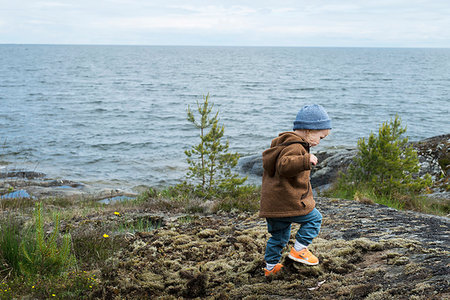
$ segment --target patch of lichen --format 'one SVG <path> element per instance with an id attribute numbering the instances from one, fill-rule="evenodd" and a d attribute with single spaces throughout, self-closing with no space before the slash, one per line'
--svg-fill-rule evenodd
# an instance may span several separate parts
<path id="1" fill-rule="evenodd" d="M 284 266 L 282 273 L 274 278 L 266 279 L 263 274 L 264 261 L 263 256 L 268 235 L 264 222 L 257 222 L 254 215 L 217 216 L 199 217 L 186 222 L 179 218 L 154 231 L 136 234 L 120 252 L 116 253 L 101 270 L 101 285 L 92 293 L 92 298 L 127 299 L 158 298 L 163 299 L 191 298 L 204 299 L 263 299 L 286 298 L 319 299 L 395 299 L 431 296 L 435 294 L 430 287 L 437 282 L 441 288 L 437 290 L 437 295 L 444 295 L 445 282 L 438 278 L 431 281 L 433 274 L 421 263 L 415 261 L 414 255 L 445 255 L 439 251 L 429 254 L 417 241 L 402 239 L 387 239 L 375 242 L 366 238 L 350 240 L 316 238 L 310 248 L 313 253 L 317 254 L 321 262 L 318 266 L 307 266 L 292 261 L 285 256 L 291 245 L 286 246 L 282 262 Z"/>

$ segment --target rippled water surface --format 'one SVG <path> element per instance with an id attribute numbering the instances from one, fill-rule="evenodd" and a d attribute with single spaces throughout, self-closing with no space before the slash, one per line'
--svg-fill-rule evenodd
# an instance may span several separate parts
<path id="1" fill-rule="evenodd" d="M 450 132 L 449 110 L 450 98 L 450 49 L 300 48 L 95 46 L 0 45 L 0 127 L 1 133 L 0 168 L 18 168 L 43 172 L 50 176 L 82 181 L 128 186 L 141 184 L 152 185 L 173 184 L 182 178 L 186 168 L 184 150 L 198 141 L 197 132 L 186 120 L 186 107 L 194 104 L 209 92 L 220 114 L 231 149 L 245 155 L 259 154 L 279 132 L 291 130 L 296 113 L 304 104 L 319 103 L 326 108 L 333 121 L 333 132 L 316 150 L 355 145 L 358 138 L 366 136 L 383 122 L 398 113 L 408 128 L 408 135 L 414 140 Z"/>

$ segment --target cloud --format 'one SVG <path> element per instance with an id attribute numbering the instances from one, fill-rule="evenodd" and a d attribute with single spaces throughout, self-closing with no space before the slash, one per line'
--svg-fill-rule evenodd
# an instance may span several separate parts
<path id="1" fill-rule="evenodd" d="M 190 5 L 169 5 L 167 7 L 168 11 L 174 10 L 180 10 L 191 13 L 197 15 L 239 15 L 243 16 L 251 14 L 258 12 L 258 9 L 250 7 L 239 5 L 234 5 L 226 7 L 227 6 L 217 5 L 198 6 Z"/>
<path id="2" fill-rule="evenodd" d="M 191 30 L 192 29 L 210 29 L 217 28 L 219 21 L 211 18 L 195 18 L 183 16 L 166 16 L 164 17 L 146 17 L 124 18 L 115 18 L 107 19 L 92 23 L 93 26 L 97 28 L 107 28 L 119 30 L 146 30 L 169 29 Z"/>
<path id="3" fill-rule="evenodd" d="M 205 30 L 223 32 L 230 32 L 252 28 L 252 21 L 257 15 L 257 10 L 251 8 L 240 6 L 233 6 L 226 8 L 222 6 L 205 6 L 199 7 L 187 5 L 177 5 L 175 6 L 169 6 L 165 14 L 159 15 L 150 14 L 146 16 L 120 17 L 106 17 L 92 23 L 92 25 L 98 28 L 112 28 L 122 30 L 151 30 L 166 29 L 171 30 L 175 29 L 182 30 Z"/>
<path id="4" fill-rule="evenodd" d="M 59 2 L 36 2 L 34 5 L 35 7 L 43 9 L 41 8 L 66 8 L 73 7 L 73 5 L 71 4 Z"/>
<path id="5" fill-rule="evenodd" d="M 370 39 L 371 45 L 388 46 L 409 46 L 432 45 L 450 46 L 450 18 L 450 6 L 447 0 L 437 0 L 430 2 L 422 0 L 380 0 L 376 1 L 322 0 L 311 1 L 301 0 L 240 0 L 230 0 L 225 2 L 216 0 L 193 0 L 188 2 L 179 0 L 101 0 L 97 1 L 85 0 L 72 1 L 66 0 L 41 1 L 23 0 L 21 1 L 5 1 L 0 8 L 0 43 L 17 42 L 68 43 L 120 43 L 124 42 L 140 44 L 149 42 L 159 44 L 178 44 L 180 40 L 188 44 L 192 43 L 205 45 L 223 43 L 241 45 L 291 45 L 365 46 Z"/>

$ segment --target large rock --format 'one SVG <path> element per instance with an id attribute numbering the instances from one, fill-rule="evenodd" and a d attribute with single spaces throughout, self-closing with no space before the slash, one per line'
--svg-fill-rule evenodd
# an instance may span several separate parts
<path id="1" fill-rule="evenodd" d="M 450 134 L 446 134 L 430 138 L 417 142 L 412 143 L 413 147 L 417 150 L 421 167 L 420 169 L 419 176 L 421 176 L 428 173 L 434 176 L 433 180 L 438 180 L 444 177 L 450 176 L 450 155 L 449 151 L 450 139 Z"/>
<path id="2" fill-rule="evenodd" d="M 336 179 L 340 171 L 344 171 L 346 170 L 356 154 L 357 151 L 354 149 L 343 149 L 326 152 L 316 153 L 319 161 L 317 165 L 312 167 L 311 174 L 311 183 L 313 187 L 318 187 L 330 184 Z"/>

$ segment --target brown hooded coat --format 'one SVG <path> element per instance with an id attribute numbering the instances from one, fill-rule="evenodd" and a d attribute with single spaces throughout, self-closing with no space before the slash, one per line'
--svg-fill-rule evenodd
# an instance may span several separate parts
<path id="1" fill-rule="evenodd" d="M 301 142 L 307 144 L 302 138 L 293 132 L 283 132 L 276 138 L 272 140 L 271 147 L 263 152 L 263 166 L 264 170 L 263 174 L 259 217 L 269 218 L 299 216 L 308 214 L 314 209 L 315 203 L 310 183 L 310 171 L 311 167 L 310 160 L 309 147 L 295 142 Z"/>

